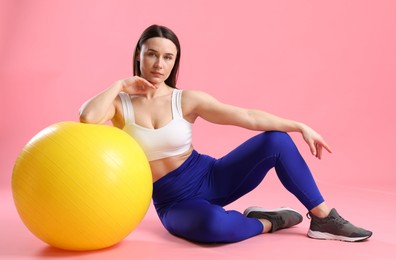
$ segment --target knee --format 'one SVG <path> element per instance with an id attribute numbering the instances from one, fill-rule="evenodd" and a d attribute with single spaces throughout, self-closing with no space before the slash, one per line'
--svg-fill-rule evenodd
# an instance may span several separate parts
<path id="1" fill-rule="evenodd" d="M 231 230 L 229 227 L 225 227 L 220 215 L 213 212 L 201 212 L 201 214 L 197 214 L 188 221 L 188 223 L 180 223 L 176 224 L 170 229 L 167 230 L 174 235 L 185 238 L 185 239 L 196 242 L 207 243 L 225 242 L 228 237 Z"/>
<path id="2" fill-rule="evenodd" d="M 221 217 L 217 214 L 210 213 L 196 219 L 195 225 L 190 226 L 191 230 L 189 229 L 190 239 L 199 242 L 209 243 L 218 242 L 222 242 L 227 234 L 225 234 L 226 229 L 223 228 Z"/>
<path id="3" fill-rule="evenodd" d="M 261 135 L 261 139 L 263 143 L 266 147 L 280 148 L 284 147 L 289 148 L 291 145 L 294 146 L 294 143 L 289 134 L 285 132 L 275 131 L 269 131 L 267 132 L 263 132 Z"/>
<path id="4" fill-rule="evenodd" d="M 253 224 L 253 219 L 248 219 L 244 217 L 241 213 L 233 210 L 228 211 L 220 214 L 214 212 L 207 214 L 204 218 L 200 218 L 197 222 L 191 233 L 190 239 L 197 242 L 210 243 L 222 243 L 237 242 L 257 234 L 261 233 L 262 229 L 262 224 L 255 221 Z"/>

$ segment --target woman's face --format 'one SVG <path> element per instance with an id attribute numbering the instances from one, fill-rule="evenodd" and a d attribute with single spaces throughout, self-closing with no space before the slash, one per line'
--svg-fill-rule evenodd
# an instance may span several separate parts
<path id="1" fill-rule="evenodd" d="M 177 54 L 177 48 L 175 44 L 170 40 L 165 38 L 157 37 L 147 39 L 142 46 L 138 57 L 137 57 L 140 62 L 140 66 L 141 76 L 153 84 L 159 84 L 164 82 L 169 76 L 174 66 Z"/>

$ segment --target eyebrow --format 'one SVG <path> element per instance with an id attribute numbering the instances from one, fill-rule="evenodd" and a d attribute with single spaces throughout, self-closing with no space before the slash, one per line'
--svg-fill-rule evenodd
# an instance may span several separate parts
<path id="1" fill-rule="evenodd" d="M 158 53 L 158 51 L 154 49 L 149 49 L 146 51 L 150 51 Z M 165 55 L 170 55 L 175 56 L 175 54 L 171 53 L 165 53 Z"/>

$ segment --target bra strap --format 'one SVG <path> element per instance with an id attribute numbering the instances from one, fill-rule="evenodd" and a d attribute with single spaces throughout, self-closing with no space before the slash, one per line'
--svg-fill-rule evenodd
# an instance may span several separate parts
<path id="1" fill-rule="evenodd" d="M 172 95 L 172 114 L 173 118 L 179 117 L 177 118 L 183 118 L 182 108 L 181 104 L 182 90 L 176 89 L 174 89 Z"/>

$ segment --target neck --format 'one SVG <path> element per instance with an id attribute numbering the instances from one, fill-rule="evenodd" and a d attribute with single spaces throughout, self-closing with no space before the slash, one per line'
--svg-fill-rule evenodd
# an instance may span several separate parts
<path id="1" fill-rule="evenodd" d="M 145 95 L 147 99 L 151 99 L 154 98 L 168 95 L 172 93 L 173 89 L 165 84 L 160 84 L 157 89 L 149 89 Z"/>

